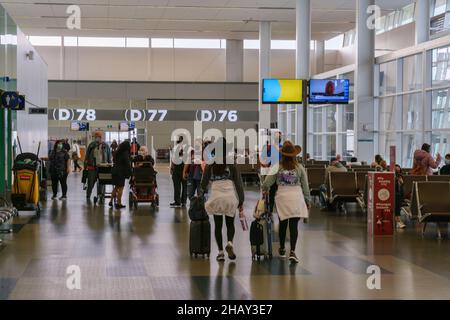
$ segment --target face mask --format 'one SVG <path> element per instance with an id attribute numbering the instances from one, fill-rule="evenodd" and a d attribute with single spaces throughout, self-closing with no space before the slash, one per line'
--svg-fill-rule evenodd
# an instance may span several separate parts
<path id="1" fill-rule="evenodd" d="M 95 140 L 96 142 L 100 143 L 101 142 L 101 138 L 100 137 L 96 137 Z"/>
<path id="2" fill-rule="evenodd" d="M 60 151 L 62 150 L 63 146 L 62 144 L 58 144 L 57 146 L 57 150 Z"/>
<path id="3" fill-rule="evenodd" d="M 446 165 L 450 165 L 450 159 L 445 159 L 445 163 Z"/>

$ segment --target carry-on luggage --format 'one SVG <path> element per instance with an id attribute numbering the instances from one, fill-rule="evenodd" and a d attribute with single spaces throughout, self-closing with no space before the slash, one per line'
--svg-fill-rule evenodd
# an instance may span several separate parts
<path id="1" fill-rule="evenodd" d="M 195 221 L 191 221 L 190 226 L 190 242 L 189 240 L 190 255 L 196 257 L 199 255 L 209 258 L 211 249 L 211 226 L 208 218 L 207 220 Z"/>
<path id="2" fill-rule="evenodd" d="M 205 198 L 202 196 L 194 197 L 190 200 L 190 206 L 188 212 L 189 217 L 191 221 L 200 221 L 209 219 L 205 207 Z"/>
<path id="3" fill-rule="evenodd" d="M 265 213 L 261 216 L 253 221 L 250 228 L 250 239 L 252 255 L 252 259 L 255 260 L 255 259 L 260 260 L 262 257 L 266 259 L 272 259 L 273 255 L 272 250 L 272 232 L 273 226 L 272 219 L 272 215 L 269 210 L 269 203 L 268 199 L 265 199 Z"/>

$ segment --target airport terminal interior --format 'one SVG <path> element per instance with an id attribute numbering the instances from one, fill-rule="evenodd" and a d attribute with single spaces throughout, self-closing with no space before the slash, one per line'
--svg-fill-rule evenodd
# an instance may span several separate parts
<path id="1" fill-rule="evenodd" d="M 32 1 L 0 0 L 0 300 L 261 300 L 450 299 L 450 0 L 113 0 Z"/>

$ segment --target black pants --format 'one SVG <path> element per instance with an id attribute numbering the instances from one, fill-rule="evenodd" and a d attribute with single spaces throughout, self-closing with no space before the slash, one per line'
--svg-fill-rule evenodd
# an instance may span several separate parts
<path id="1" fill-rule="evenodd" d="M 78 162 L 78 160 L 73 159 L 74 168 L 74 172 L 78 171 L 77 170 L 78 168 L 81 172 L 82 169 Z"/>
<path id="2" fill-rule="evenodd" d="M 279 227 L 280 247 L 284 248 L 285 244 L 286 234 L 288 225 L 289 223 L 290 241 L 290 248 L 293 252 L 295 250 L 298 237 L 298 225 L 300 218 L 292 218 L 282 221 L 280 221 Z"/>
<path id="3" fill-rule="evenodd" d="M 88 170 L 88 180 L 87 195 L 86 193 L 87 198 L 90 198 L 95 184 L 96 184 L 98 176 L 97 170 Z M 97 186 L 97 196 L 102 193 L 103 189 L 102 190 L 103 186 L 98 183 Z"/>
<path id="4" fill-rule="evenodd" d="M 174 186 L 174 202 L 178 204 L 186 204 L 187 200 L 187 181 L 183 179 L 182 174 L 181 172 L 177 172 L 175 171 L 172 176 L 172 178 Z"/>
<path id="5" fill-rule="evenodd" d="M 223 250 L 222 230 L 223 222 L 223 216 L 219 215 L 214 215 L 215 231 L 215 237 L 218 247 L 219 251 Z M 234 238 L 235 232 L 234 221 L 234 217 L 225 216 L 225 220 L 227 229 L 227 241 L 228 241 L 232 242 Z"/>
<path id="6" fill-rule="evenodd" d="M 269 209 L 270 213 L 272 213 L 274 208 L 275 202 L 275 197 L 278 189 L 278 185 L 275 183 L 270 187 L 269 194 Z"/>
<path id="7" fill-rule="evenodd" d="M 51 175 L 53 196 L 56 197 L 58 192 L 58 183 L 61 183 L 62 195 L 64 198 L 67 194 L 67 179 L 68 175 L 66 174 L 60 176 L 53 174 L 55 175 Z"/>

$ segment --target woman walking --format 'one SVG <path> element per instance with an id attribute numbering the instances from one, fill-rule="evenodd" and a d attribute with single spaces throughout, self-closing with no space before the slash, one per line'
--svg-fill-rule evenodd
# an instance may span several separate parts
<path id="1" fill-rule="evenodd" d="M 111 196 L 111 200 L 109 204 L 111 208 L 115 204 L 116 209 L 121 209 L 126 207 L 122 203 L 122 197 L 123 191 L 125 184 L 125 180 L 131 176 L 131 163 L 130 159 L 131 153 L 131 145 L 129 141 L 124 141 L 119 145 L 114 157 L 113 161 L 112 178 L 114 186 Z"/>
<path id="2" fill-rule="evenodd" d="M 290 237 L 290 251 L 289 260 L 294 263 L 300 262 L 295 253 L 298 236 L 298 225 L 300 218 L 308 218 L 310 205 L 310 191 L 307 176 L 304 167 L 297 161 L 296 157 L 301 151 L 301 147 L 293 145 L 290 141 L 286 141 L 283 145 L 280 151 L 281 155 L 280 165 L 273 167 L 270 175 L 266 176 L 262 186 L 263 193 L 267 194 L 274 182 L 278 184 L 278 189 L 275 198 L 275 203 L 280 221 L 279 231 L 280 243 L 279 253 L 281 258 L 286 256 L 285 242 L 287 229 L 289 225 Z"/>
<path id="3" fill-rule="evenodd" d="M 235 260 L 236 257 L 233 246 L 233 241 L 235 233 L 234 221 L 237 208 L 243 214 L 242 210 L 244 199 L 244 192 L 241 177 L 235 164 L 227 164 L 226 159 L 226 139 L 220 138 L 215 144 L 217 149 L 222 148 L 223 157 L 218 158 L 214 158 L 214 163 L 206 165 L 201 184 L 201 190 L 207 190 L 208 185 L 211 181 L 211 194 L 208 200 L 205 204 L 205 208 L 208 214 L 214 216 L 215 232 L 215 237 L 219 251 L 217 258 L 218 262 L 226 260 L 223 249 L 222 231 L 224 216 L 227 230 L 227 244 L 225 248 L 230 260 Z M 216 151 L 211 155 L 215 157 Z"/>
<path id="4" fill-rule="evenodd" d="M 55 143 L 54 148 L 50 155 L 50 172 L 52 183 L 52 189 L 53 193 L 52 200 L 57 199 L 58 187 L 58 183 L 61 185 L 62 193 L 60 200 L 67 200 L 67 178 L 70 171 L 70 157 L 65 148 L 64 147 L 64 143 L 61 139 Z"/>

